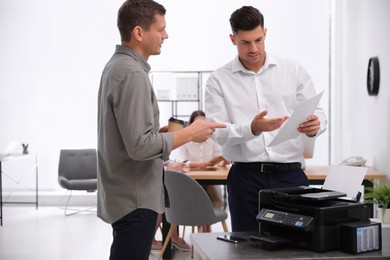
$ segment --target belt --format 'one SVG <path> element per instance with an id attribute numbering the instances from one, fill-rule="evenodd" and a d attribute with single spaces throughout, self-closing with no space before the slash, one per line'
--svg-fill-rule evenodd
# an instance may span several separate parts
<path id="1" fill-rule="evenodd" d="M 298 162 L 294 163 L 282 163 L 262 162 L 247 162 L 249 163 L 243 162 L 234 162 L 234 165 L 247 168 L 252 170 L 256 170 L 265 173 L 277 173 L 291 171 L 301 169 L 301 163 Z"/>

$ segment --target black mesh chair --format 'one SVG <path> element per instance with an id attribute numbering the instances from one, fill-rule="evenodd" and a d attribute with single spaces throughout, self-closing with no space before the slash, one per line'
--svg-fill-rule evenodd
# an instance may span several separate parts
<path id="1" fill-rule="evenodd" d="M 93 192 L 97 190 L 97 154 L 96 149 L 65 149 L 60 151 L 59 163 L 58 172 L 58 181 L 61 187 L 69 191 L 69 195 L 66 204 L 64 212 L 66 216 L 72 215 L 84 211 L 89 211 L 91 207 L 87 209 L 81 210 L 77 210 L 73 212 L 68 214 L 67 212 L 70 200 L 73 190 L 85 191 L 89 192 Z"/>

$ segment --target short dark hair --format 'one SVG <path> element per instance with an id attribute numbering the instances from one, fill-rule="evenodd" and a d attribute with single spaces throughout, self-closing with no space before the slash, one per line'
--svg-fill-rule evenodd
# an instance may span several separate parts
<path id="1" fill-rule="evenodd" d="M 257 9 L 251 6 L 244 6 L 232 13 L 230 19 L 229 19 L 232 31 L 236 35 L 240 29 L 241 30 L 247 31 L 252 30 L 258 27 L 260 25 L 264 30 L 264 18 L 260 11 Z"/>
<path id="2" fill-rule="evenodd" d="M 189 125 L 193 123 L 194 122 L 196 117 L 201 116 L 206 117 L 204 112 L 201 110 L 197 110 L 193 112 L 190 117 L 189 121 Z"/>
<path id="3" fill-rule="evenodd" d="M 129 41 L 131 38 L 131 31 L 137 26 L 139 26 L 148 31 L 150 27 L 155 20 L 155 14 L 166 15 L 166 9 L 160 4 L 154 1 L 150 0 L 126 0 L 122 5 L 118 11 L 117 24 L 121 37 L 121 41 Z"/>

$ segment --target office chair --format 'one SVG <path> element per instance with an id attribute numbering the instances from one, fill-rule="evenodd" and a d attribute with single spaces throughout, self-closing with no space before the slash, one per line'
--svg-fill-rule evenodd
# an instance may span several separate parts
<path id="1" fill-rule="evenodd" d="M 170 203 L 169 208 L 166 208 L 165 213 L 167 222 L 171 224 L 171 226 L 163 245 L 159 258 L 161 260 L 168 243 L 171 238 L 172 232 L 178 225 L 191 226 L 200 226 L 211 225 L 218 222 L 221 222 L 225 232 L 229 232 L 225 221 L 229 215 L 224 211 L 219 209 L 213 208 L 212 204 L 206 192 L 198 182 L 184 173 L 169 170 L 164 173 L 165 184 L 168 194 Z M 193 247 L 192 249 L 192 257 L 193 255 Z"/>
<path id="2" fill-rule="evenodd" d="M 97 154 L 96 149 L 66 149 L 60 151 L 59 163 L 58 172 L 58 181 L 61 187 L 68 190 L 69 194 L 65 208 L 64 214 L 67 216 L 72 215 L 79 213 L 83 211 L 88 211 L 93 207 L 83 210 L 78 210 L 72 213 L 67 213 L 68 208 L 73 189 L 74 190 L 84 190 L 88 192 L 92 192 L 96 191 L 97 187 Z"/>

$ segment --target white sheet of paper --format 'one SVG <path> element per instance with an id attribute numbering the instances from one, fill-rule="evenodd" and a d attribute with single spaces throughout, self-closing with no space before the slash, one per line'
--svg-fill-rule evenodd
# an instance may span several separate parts
<path id="1" fill-rule="evenodd" d="M 348 166 L 342 165 L 333 165 L 329 167 L 329 171 L 323 185 L 324 189 L 337 191 L 341 192 L 346 193 L 348 198 L 356 198 L 357 194 L 361 189 L 362 182 L 366 173 L 368 169 L 367 167 Z"/>
<path id="2" fill-rule="evenodd" d="M 322 92 L 311 98 L 303 101 L 299 103 L 289 118 L 281 128 L 277 135 L 274 138 L 267 146 L 270 147 L 281 143 L 289 139 L 296 138 L 300 133 L 297 129 L 301 123 L 306 121 L 306 119 L 309 115 L 313 114 L 315 110 L 319 103 L 324 91 Z"/>

